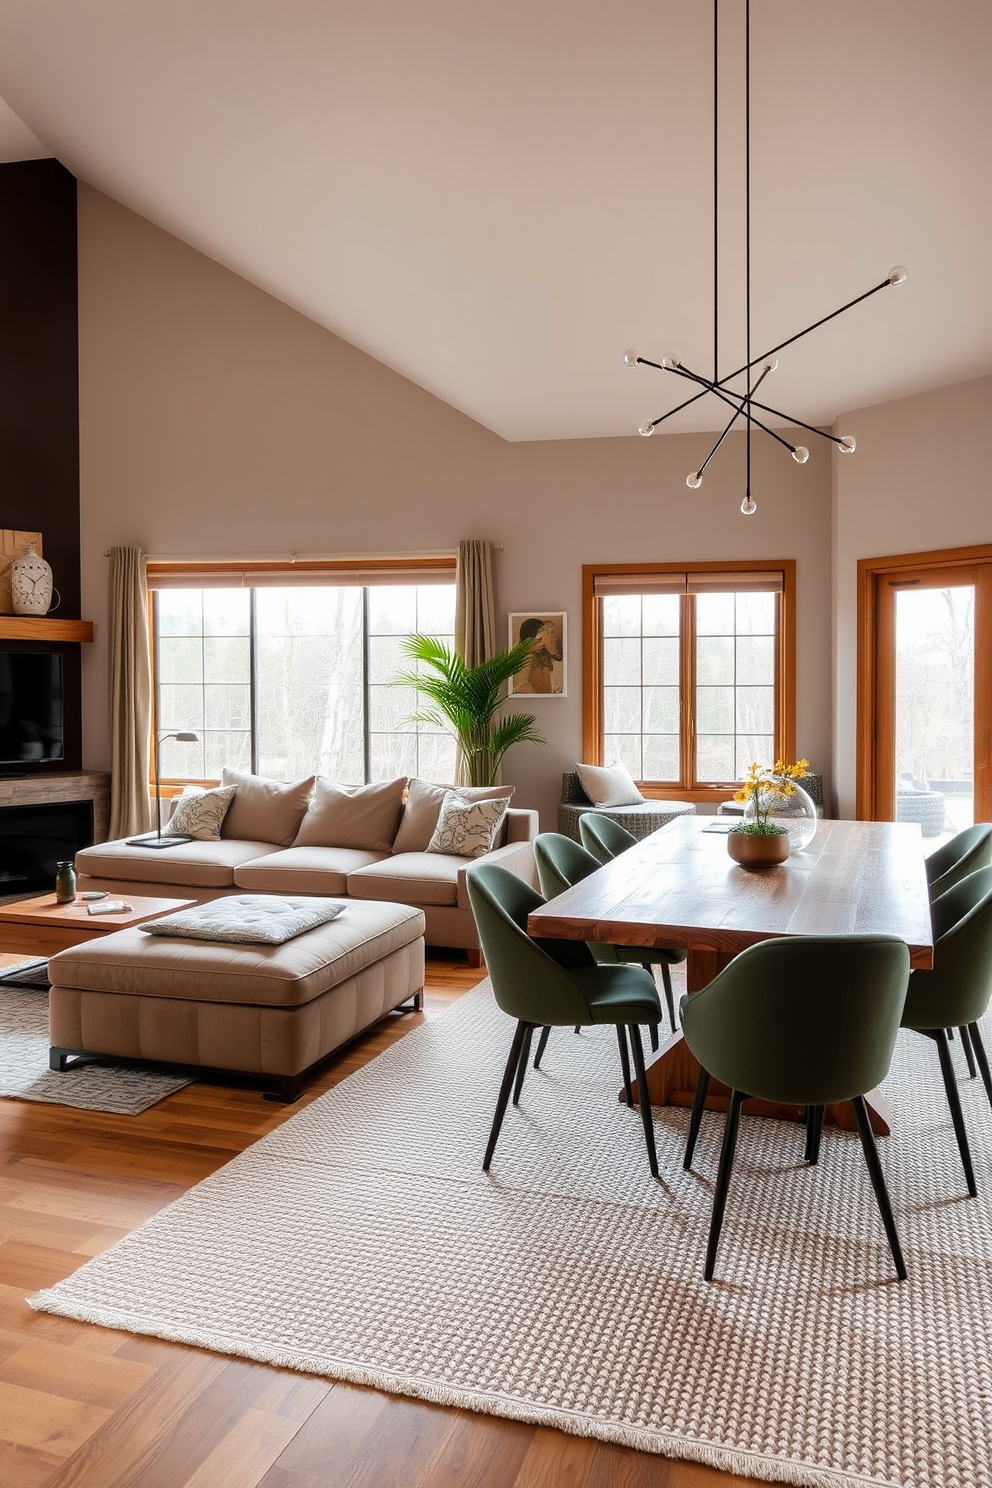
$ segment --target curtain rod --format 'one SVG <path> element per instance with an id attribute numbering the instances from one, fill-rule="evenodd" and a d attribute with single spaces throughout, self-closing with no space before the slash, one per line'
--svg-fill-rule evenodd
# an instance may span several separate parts
<path id="1" fill-rule="evenodd" d="M 283 554 L 227 555 L 223 557 L 182 554 L 143 554 L 147 562 L 203 563 L 207 562 L 216 563 L 309 562 L 363 562 L 410 558 L 421 559 L 449 558 L 457 556 L 451 549 L 419 552 L 383 552 L 360 554 L 302 554 L 295 552 Z M 504 543 L 496 543 L 491 545 L 495 551 L 505 551 Z M 103 550 L 103 556 L 109 558 L 112 550 Z"/>

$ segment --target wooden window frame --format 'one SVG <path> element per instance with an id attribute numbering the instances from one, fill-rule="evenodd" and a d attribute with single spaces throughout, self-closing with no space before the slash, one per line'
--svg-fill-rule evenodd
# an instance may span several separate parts
<path id="1" fill-rule="evenodd" d="M 325 582 L 328 586 L 410 583 L 456 583 L 456 556 L 443 556 L 379 559 L 263 560 L 240 561 L 228 560 L 148 560 L 147 623 L 151 690 L 149 756 L 149 789 L 155 791 L 155 743 L 159 735 L 157 711 L 158 677 L 154 597 L 158 587 L 208 588 L 213 587 L 250 588 L 252 578 L 266 578 L 271 586 L 282 576 L 290 586 L 311 582 L 315 587 Z M 210 789 L 219 785 L 219 779 L 163 779 L 158 786 L 163 799 L 179 796 L 188 784 Z M 172 582 L 158 586 L 154 580 L 166 577 Z"/>
<path id="2" fill-rule="evenodd" d="M 793 760 L 795 749 L 796 619 L 796 560 L 739 560 L 728 561 L 649 563 L 601 563 L 583 566 L 583 760 L 593 764 L 603 764 L 602 670 L 603 666 L 601 603 L 595 592 L 596 579 L 610 575 L 647 574 L 708 574 L 781 571 L 783 579 L 779 608 L 779 631 L 776 664 L 776 754 Z M 694 674 L 694 606 L 685 607 L 690 621 L 681 625 L 681 655 L 680 678 L 681 718 L 680 737 L 682 766 L 692 758 L 695 701 L 691 688 L 685 689 L 685 678 Z M 724 801 L 736 787 L 737 781 L 700 786 L 672 785 L 640 780 L 639 787 L 648 799 L 669 799 L 708 803 Z"/>
<path id="3" fill-rule="evenodd" d="M 894 800 L 882 801 L 881 796 L 888 783 L 877 763 L 884 749 L 892 755 L 892 740 L 887 729 L 880 738 L 879 688 L 893 684 L 894 662 L 888 646 L 882 646 L 878 610 L 880 589 L 893 575 L 947 569 L 949 573 L 992 564 L 992 543 L 887 556 L 857 560 L 856 740 L 856 816 L 858 820 L 894 820 Z M 992 695 L 992 653 L 979 648 L 976 658 L 976 704 Z M 979 787 L 979 771 L 989 771 L 990 742 L 987 730 L 982 741 L 976 738 L 975 763 L 976 798 Z M 985 589 L 986 602 L 992 612 L 992 571 L 976 582 L 976 602 L 979 602 L 978 583 Z"/>

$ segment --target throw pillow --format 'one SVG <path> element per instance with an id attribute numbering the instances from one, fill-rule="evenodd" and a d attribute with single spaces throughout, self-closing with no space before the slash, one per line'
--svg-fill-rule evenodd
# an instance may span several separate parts
<path id="1" fill-rule="evenodd" d="M 313 797 L 295 840 L 294 846 L 312 845 L 389 852 L 396 834 L 407 784 L 407 777 L 360 787 L 347 787 L 318 776 Z"/>
<path id="2" fill-rule="evenodd" d="M 427 848 L 428 852 L 471 858 L 481 857 L 491 851 L 507 808 L 507 799 L 466 801 L 455 791 L 446 794 L 435 830 Z"/>
<path id="3" fill-rule="evenodd" d="M 172 816 L 162 830 L 164 835 L 187 836 L 204 841 L 216 841 L 220 839 L 222 824 L 236 793 L 236 787 L 229 786 L 208 790 L 196 787 L 186 787 L 175 806 Z"/>
<path id="4" fill-rule="evenodd" d="M 575 767 L 581 786 L 593 805 L 601 807 L 615 807 L 642 803 L 645 799 L 639 791 L 626 766 L 619 763 L 609 767 L 600 767 L 578 763 Z"/>
<path id="5" fill-rule="evenodd" d="M 463 801 L 500 800 L 507 805 L 516 788 L 511 786 L 477 787 L 458 787 L 435 784 L 413 778 L 409 784 L 408 797 L 392 848 L 393 854 L 426 851 L 436 829 L 446 795 L 455 792 Z"/>
<path id="6" fill-rule="evenodd" d="M 231 839 L 266 842 L 285 847 L 293 845 L 312 793 L 315 777 L 288 784 L 225 768 L 222 773 L 222 786 L 236 786 L 237 794 L 223 823 L 222 836 Z"/>

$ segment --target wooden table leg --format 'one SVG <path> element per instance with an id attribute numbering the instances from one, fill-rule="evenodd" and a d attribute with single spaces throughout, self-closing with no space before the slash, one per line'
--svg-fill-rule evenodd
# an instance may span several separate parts
<path id="1" fill-rule="evenodd" d="M 692 1106 L 700 1067 L 679 1031 L 662 1041 L 657 1052 L 646 1056 L 646 1075 L 649 1098 L 652 1105 Z M 686 980 L 689 993 L 701 991 L 733 958 L 733 954 L 703 946 L 690 948 L 687 963 Z M 743 1107 L 745 1113 L 800 1122 L 805 1122 L 805 1108 L 751 1099 Z M 877 1135 L 891 1135 L 891 1107 L 880 1091 L 874 1090 L 865 1096 L 873 1132 Z M 845 1130 L 856 1130 L 854 1115 L 848 1102 L 826 1106 L 825 1119 Z M 706 1109 L 726 1111 L 729 1101 L 729 1090 L 724 1086 L 712 1080 L 706 1102 Z M 639 1100 L 636 1081 L 632 1087 L 635 1101 Z M 624 1100 L 622 1090 L 617 1098 Z"/>

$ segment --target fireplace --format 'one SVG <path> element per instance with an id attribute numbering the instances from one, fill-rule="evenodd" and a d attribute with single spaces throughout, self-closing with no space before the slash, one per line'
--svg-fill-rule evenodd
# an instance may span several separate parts
<path id="1" fill-rule="evenodd" d="M 57 862 L 74 859 L 76 852 L 94 842 L 94 816 L 92 800 L 73 801 L 0 807 L 0 896 L 53 890 Z"/>

